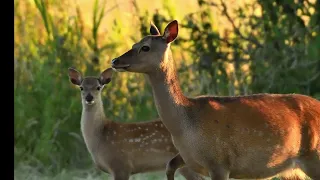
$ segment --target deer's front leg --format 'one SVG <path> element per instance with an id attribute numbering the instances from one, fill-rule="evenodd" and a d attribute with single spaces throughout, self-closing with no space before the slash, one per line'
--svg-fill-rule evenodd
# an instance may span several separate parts
<path id="1" fill-rule="evenodd" d="M 129 173 L 124 170 L 120 170 L 113 173 L 113 179 L 116 180 L 129 180 L 130 174 L 131 173 Z"/>
<path id="2" fill-rule="evenodd" d="M 187 179 L 185 180 L 205 180 L 202 176 L 189 168 L 190 167 L 185 166 L 183 167 L 182 167 L 179 169 L 178 170 L 179 173 Z"/>
<path id="3" fill-rule="evenodd" d="M 185 164 L 184 160 L 182 158 L 179 153 L 177 155 L 170 160 L 167 164 L 166 168 L 166 172 L 167 180 L 174 180 L 174 175 L 176 170 L 184 166 Z"/>
<path id="4" fill-rule="evenodd" d="M 224 168 L 217 166 L 212 166 L 210 167 L 215 167 L 211 169 L 209 173 L 211 180 L 229 180 L 229 173 L 230 175 L 229 171 Z"/>

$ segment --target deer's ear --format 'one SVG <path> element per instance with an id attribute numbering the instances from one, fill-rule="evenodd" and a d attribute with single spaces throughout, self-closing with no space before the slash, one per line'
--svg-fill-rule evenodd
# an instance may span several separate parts
<path id="1" fill-rule="evenodd" d="M 82 79 L 81 73 L 75 69 L 70 67 L 69 69 L 68 67 L 68 73 L 69 79 L 71 82 L 72 83 L 79 86 L 81 85 Z"/>
<path id="2" fill-rule="evenodd" d="M 165 39 L 167 43 L 170 43 L 175 40 L 178 34 L 178 22 L 177 20 L 173 20 L 173 21 L 169 23 L 166 27 L 164 31 L 163 38 L 164 39 Z"/>
<path id="3" fill-rule="evenodd" d="M 103 85 L 108 84 L 111 80 L 113 72 L 113 69 L 111 68 L 109 68 L 105 70 L 101 73 L 100 77 L 99 81 L 100 79 L 101 85 Z"/>
<path id="4" fill-rule="evenodd" d="M 151 22 L 150 23 L 150 30 L 149 30 L 151 35 L 160 35 L 160 33 L 157 27 Z"/>

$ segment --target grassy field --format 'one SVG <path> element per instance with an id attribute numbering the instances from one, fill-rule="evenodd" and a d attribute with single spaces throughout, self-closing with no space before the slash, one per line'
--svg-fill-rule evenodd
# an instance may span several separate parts
<path id="1" fill-rule="evenodd" d="M 96 172 L 98 171 L 92 169 L 84 170 L 63 170 L 59 173 L 54 175 L 48 175 L 51 173 L 39 173 L 37 169 L 33 167 L 27 166 L 22 166 L 21 164 L 21 166 L 15 169 L 14 172 L 14 179 L 17 180 L 104 180 L 111 179 L 113 178 L 109 175 L 104 173 Z M 163 172 L 155 172 L 151 173 L 148 173 L 132 175 L 129 180 L 165 180 L 165 173 Z M 176 180 L 185 180 L 182 176 L 177 173 L 175 177 Z"/>

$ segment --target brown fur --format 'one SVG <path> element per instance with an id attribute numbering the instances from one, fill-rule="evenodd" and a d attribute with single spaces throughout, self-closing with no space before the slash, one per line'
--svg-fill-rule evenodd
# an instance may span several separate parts
<path id="1" fill-rule="evenodd" d="M 69 69 L 70 81 L 82 88 L 82 101 L 83 107 L 81 123 L 81 130 L 87 147 L 96 166 L 103 171 L 112 174 L 115 180 L 127 180 L 131 174 L 149 172 L 154 171 L 165 170 L 166 163 L 178 153 L 172 142 L 170 134 L 161 121 L 158 119 L 152 121 L 136 123 L 119 123 L 111 121 L 105 117 L 101 96 L 101 91 L 103 88 L 103 82 L 110 83 L 112 72 L 111 68 L 103 72 L 100 78 L 92 77 L 88 77 L 82 78 L 79 72 L 74 69 Z M 182 168 L 178 171 L 187 179 L 204 179 L 198 175 L 187 168 Z M 88 105 L 86 101 L 89 94 L 93 97 L 94 104 Z M 97 87 L 102 87 L 98 91 Z"/>
<path id="2" fill-rule="evenodd" d="M 177 21 L 173 21 L 166 27 L 164 35 L 156 34 L 145 37 L 139 42 L 133 45 L 131 50 L 112 61 L 113 68 L 119 71 L 145 73 L 152 86 L 155 102 L 159 115 L 164 124 L 171 133 L 175 147 L 178 149 L 183 161 L 173 159 L 169 162 L 180 162 L 180 167 L 185 165 L 204 175 L 210 175 L 211 179 L 220 180 L 225 180 L 229 178 L 244 179 L 256 179 L 269 178 L 299 167 L 304 173 L 316 180 L 320 178 L 320 101 L 304 95 L 294 94 L 260 94 L 244 96 L 227 97 L 204 96 L 192 98 L 186 97 L 181 90 L 170 48 L 170 42 L 176 38 L 178 27 Z M 150 50 L 146 52 L 137 51 L 143 46 L 149 46 Z M 156 27 L 152 24 L 150 32 L 154 33 Z M 169 165 L 166 172 L 170 171 Z"/>

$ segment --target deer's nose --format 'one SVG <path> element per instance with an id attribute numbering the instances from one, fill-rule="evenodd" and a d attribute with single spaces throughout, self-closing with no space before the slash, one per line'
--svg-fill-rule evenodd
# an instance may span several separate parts
<path id="1" fill-rule="evenodd" d="M 118 65 L 119 63 L 119 62 L 118 58 L 114 58 L 112 61 L 112 65 L 115 66 L 113 65 Z"/>
<path id="2" fill-rule="evenodd" d="M 87 98 L 85 98 L 87 102 L 92 102 L 93 98 L 93 97 L 90 93 L 85 97 Z"/>

